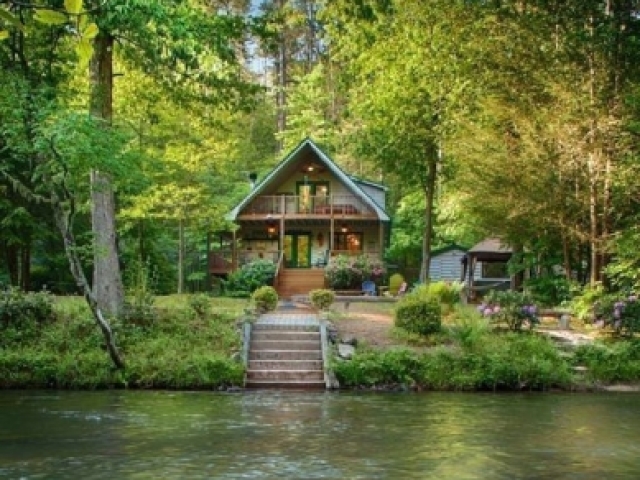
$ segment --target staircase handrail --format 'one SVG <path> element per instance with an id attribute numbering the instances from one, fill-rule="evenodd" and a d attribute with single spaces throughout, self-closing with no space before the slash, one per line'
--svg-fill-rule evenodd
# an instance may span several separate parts
<path id="1" fill-rule="evenodd" d="M 278 288 L 280 281 L 280 276 L 282 268 L 284 261 L 284 251 L 280 251 L 279 257 L 278 260 L 274 277 L 274 287 Z"/>

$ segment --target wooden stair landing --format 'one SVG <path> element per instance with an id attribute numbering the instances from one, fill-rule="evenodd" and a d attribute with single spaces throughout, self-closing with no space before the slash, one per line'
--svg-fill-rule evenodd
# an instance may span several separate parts
<path id="1" fill-rule="evenodd" d="M 311 290 L 324 288 L 325 284 L 324 269 L 317 269 L 313 268 L 303 269 L 297 269 L 285 268 L 280 272 L 278 284 L 276 288 L 280 298 L 289 298 L 293 295 L 308 294 Z"/>

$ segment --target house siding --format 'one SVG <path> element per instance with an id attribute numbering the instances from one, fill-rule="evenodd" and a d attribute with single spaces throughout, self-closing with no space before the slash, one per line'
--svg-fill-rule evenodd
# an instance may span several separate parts
<path id="1" fill-rule="evenodd" d="M 461 250 L 451 250 L 435 256 L 431 259 L 429 272 L 431 280 L 440 281 L 460 281 L 462 270 L 461 261 L 465 254 L 465 252 Z"/>

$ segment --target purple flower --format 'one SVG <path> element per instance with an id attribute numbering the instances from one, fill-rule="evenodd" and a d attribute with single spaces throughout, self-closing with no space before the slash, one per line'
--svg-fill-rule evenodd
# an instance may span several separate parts
<path id="1" fill-rule="evenodd" d="M 613 310 L 613 317 L 617 319 L 619 319 L 621 316 L 621 310 L 617 308 Z"/>
<path id="2" fill-rule="evenodd" d="M 496 305 L 493 309 L 493 313 L 495 314 L 499 313 L 501 309 L 499 305 Z"/>
<path id="3" fill-rule="evenodd" d="M 635 295 L 630 295 L 628 298 L 628 302 L 632 303 L 637 301 L 638 297 Z"/>
<path id="4" fill-rule="evenodd" d="M 621 310 L 624 309 L 625 305 L 625 303 L 621 301 L 614 303 L 614 308 L 617 309 Z"/>
<path id="5" fill-rule="evenodd" d="M 485 316 L 489 316 L 493 314 L 493 310 L 489 307 L 487 307 L 483 312 L 483 313 Z"/>
<path id="6" fill-rule="evenodd" d="M 487 307 L 487 305 L 483 303 L 479 305 L 478 304 L 477 310 L 482 314 Z"/>
<path id="7" fill-rule="evenodd" d="M 537 311 L 537 307 L 535 305 L 531 305 L 528 307 L 528 311 L 529 315 L 535 315 Z"/>

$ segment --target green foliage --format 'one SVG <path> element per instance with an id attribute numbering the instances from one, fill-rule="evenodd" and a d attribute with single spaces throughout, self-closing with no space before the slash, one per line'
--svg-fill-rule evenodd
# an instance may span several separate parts
<path id="1" fill-rule="evenodd" d="M 456 308 L 452 323 L 449 327 L 449 337 L 465 349 L 471 350 L 484 340 L 491 331 L 488 319 L 475 309 L 473 307 L 460 305 Z"/>
<path id="2" fill-rule="evenodd" d="M 157 318 L 154 306 L 155 302 L 155 298 L 152 286 L 153 281 L 151 271 L 148 262 L 135 261 L 127 272 L 127 297 L 122 311 L 121 316 L 124 321 L 133 323 L 143 327 L 151 325 Z"/>
<path id="3" fill-rule="evenodd" d="M 461 298 L 460 295 L 464 286 L 464 284 L 460 282 L 451 282 L 439 281 L 419 285 L 414 291 L 417 295 L 432 298 L 438 301 L 439 303 L 450 306 L 460 302 Z"/>
<path id="4" fill-rule="evenodd" d="M 525 283 L 525 288 L 531 296 L 533 301 L 542 306 L 547 307 L 552 307 L 565 304 L 571 300 L 578 288 L 576 283 L 568 280 L 565 277 L 549 275 L 540 277 L 528 279 Z"/>
<path id="5" fill-rule="evenodd" d="M 616 333 L 632 337 L 636 333 L 640 332 L 640 302 L 637 295 L 630 295 L 622 299 L 617 298 L 615 302 L 606 304 L 603 316 L 606 324 L 610 325 L 614 329 Z"/>
<path id="6" fill-rule="evenodd" d="M 196 317 L 201 319 L 206 318 L 212 314 L 212 308 L 211 299 L 208 295 L 203 293 L 193 294 L 188 296 L 188 303 L 189 307 Z"/>
<path id="7" fill-rule="evenodd" d="M 640 288 L 640 261 L 637 253 L 640 246 L 640 231 L 635 224 L 626 230 L 620 232 L 616 237 L 613 243 L 614 253 L 613 261 L 606 268 L 606 272 L 613 286 L 622 290 L 634 290 Z"/>
<path id="8" fill-rule="evenodd" d="M 402 274 L 398 273 L 395 273 L 390 277 L 389 282 L 389 291 L 390 295 L 395 296 L 398 294 L 398 291 L 400 287 L 405 281 L 405 280 Z"/>
<path id="9" fill-rule="evenodd" d="M 216 309 L 206 319 L 194 316 L 186 299 L 162 301 L 157 313 L 157 321 L 145 327 L 118 319 L 112 325 L 123 353 L 127 359 L 127 369 L 123 372 L 116 372 L 103 348 L 103 338 L 94 324 L 86 305 L 76 298 L 60 300 L 55 306 L 57 321 L 46 323 L 36 338 L 18 339 L 0 349 L 0 388 L 20 388 L 35 387 L 88 389 L 118 387 L 143 388 L 215 388 L 243 384 L 244 367 L 230 357 L 241 349 L 240 338 L 236 330 L 237 311 L 228 312 Z"/>
<path id="10" fill-rule="evenodd" d="M 276 268 L 274 263 L 267 260 L 259 260 L 247 264 L 243 266 L 237 271 L 230 274 L 228 279 L 224 282 L 225 294 L 234 294 L 231 292 L 238 292 L 247 296 L 258 288 L 264 286 L 271 285 L 274 279 Z"/>
<path id="11" fill-rule="evenodd" d="M 404 349 L 392 349 L 383 352 L 371 351 L 359 352 L 349 361 L 336 362 L 333 366 L 334 371 L 341 385 L 354 387 L 358 386 L 391 385 L 398 384 L 413 385 L 416 373 L 419 369 L 419 360 L 416 354 L 410 350 Z"/>
<path id="12" fill-rule="evenodd" d="M 550 340 L 531 334 L 508 334 L 500 335 L 486 335 L 476 344 L 476 348 L 456 350 L 440 346 L 422 355 L 409 350 L 373 351 L 358 352 L 351 361 L 335 363 L 334 370 L 341 384 L 347 386 L 392 386 L 397 384 L 414 385 L 421 388 L 455 390 L 542 390 L 557 386 L 567 386 L 572 381 L 569 366 Z"/>
<path id="13" fill-rule="evenodd" d="M 381 264 L 375 262 L 371 262 L 367 256 L 361 255 L 356 257 L 344 255 L 339 255 L 330 259 L 328 266 L 325 267 L 325 277 L 329 286 L 334 290 L 361 289 L 363 280 L 371 280 L 379 284 L 382 280 L 386 272 L 384 268 Z"/>
<path id="14" fill-rule="evenodd" d="M 573 314 L 579 319 L 585 322 L 592 322 L 602 317 L 609 306 L 613 303 L 600 283 L 594 286 L 586 285 L 582 291 L 571 300 L 568 305 Z"/>
<path id="15" fill-rule="evenodd" d="M 335 299 L 335 294 L 333 291 L 325 289 L 316 289 L 309 292 L 309 296 L 311 303 L 316 309 L 323 310 L 327 310 L 331 306 Z"/>
<path id="16" fill-rule="evenodd" d="M 26 328 L 24 329 L 39 327 L 55 320 L 52 297 L 47 292 L 27 293 L 23 292 L 16 288 L 11 287 L 7 289 L 0 291 L 0 329 L 14 328 L 19 329 Z"/>
<path id="17" fill-rule="evenodd" d="M 638 381 L 640 377 L 640 341 L 633 339 L 632 340 L 618 341 L 608 344 L 599 342 L 597 343 L 579 346 L 574 353 L 573 364 L 587 367 L 586 375 L 589 380 L 600 382 L 611 382 Z"/>
<path id="18" fill-rule="evenodd" d="M 276 309 L 278 301 L 278 295 L 274 287 L 268 286 L 264 286 L 255 290 L 252 295 L 251 298 L 258 311 L 262 313 L 272 311 Z"/>
<path id="19" fill-rule="evenodd" d="M 492 290 L 486 295 L 482 304 L 477 307 L 478 311 L 489 318 L 496 324 L 506 324 L 509 329 L 513 331 L 521 331 L 523 326 L 527 326 L 531 329 L 539 323 L 538 312 L 537 306 L 533 302 L 527 293 L 512 291 L 500 291 Z"/>
<path id="20" fill-rule="evenodd" d="M 395 326 L 405 329 L 409 332 L 424 335 L 428 335 L 439 332 L 441 328 L 441 320 L 442 312 L 440 303 L 435 299 L 419 295 L 420 294 L 410 293 L 401 299 L 397 305 L 394 314 L 394 322 Z"/>

